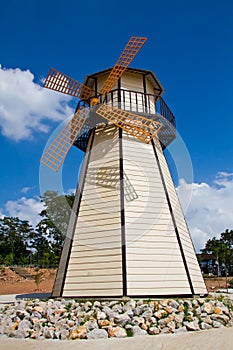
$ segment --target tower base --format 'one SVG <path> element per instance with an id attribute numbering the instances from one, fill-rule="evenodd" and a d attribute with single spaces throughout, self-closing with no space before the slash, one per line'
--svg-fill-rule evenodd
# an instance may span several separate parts
<path id="1" fill-rule="evenodd" d="M 91 133 L 85 157 L 68 230 L 56 278 L 52 295 L 58 297 L 118 298 L 123 296 L 136 297 L 165 297 L 201 295 L 208 294 L 199 266 L 191 239 L 177 195 L 159 140 L 155 139 L 148 144 L 143 143 L 126 133 L 114 125 L 107 125 L 97 128 Z"/>

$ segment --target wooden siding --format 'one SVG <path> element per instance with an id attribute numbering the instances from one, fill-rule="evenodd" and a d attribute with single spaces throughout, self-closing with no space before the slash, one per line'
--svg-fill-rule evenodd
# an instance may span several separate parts
<path id="1" fill-rule="evenodd" d="M 144 92 L 143 85 L 143 75 L 134 73 L 125 72 L 121 79 L 121 88 L 123 89 L 140 92 Z"/>
<path id="2" fill-rule="evenodd" d="M 194 248 L 188 228 L 185 220 L 179 200 L 168 168 L 167 163 L 164 156 L 160 145 L 157 139 L 155 139 L 156 147 L 159 160 L 163 173 L 165 180 L 175 219 L 184 253 L 192 283 L 194 290 L 194 294 L 206 294 L 207 292 L 206 288 L 201 272 L 196 256 Z"/>
<path id="3" fill-rule="evenodd" d="M 192 295 L 192 292 L 176 234 L 164 187 L 152 144 L 144 144 L 133 137 L 123 132 L 122 146 L 123 156 L 124 190 L 134 194 L 125 198 L 124 202 L 126 253 L 126 273 L 127 295 L 132 296 Z M 78 218 L 72 244 L 62 297 L 119 297 L 123 295 L 122 253 L 121 236 L 122 232 L 121 219 L 119 169 L 119 129 L 112 125 L 105 127 L 100 127 L 96 130 L 85 180 Z M 195 294 L 205 294 L 206 290 L 188 230 L 168 167 L 158 140 L 155 138 L 156 150 L 168 193 L 178 230 L 188 269 Z M 95 174 L 102 174 L 100 186 Z M 108 177 L 108 169 L 114 170 L 112 177 Z M 56 282 L 62 284 L 62 277 L 60 273 Z M 65 263 L 64 256 L 61 262 Z"/>
<path id="4" fill-rule="evenodd" d="M 63 293 L 63 297 L 76 296 L 107 296 L 122 295 L 122 263 L 121 240 L 120 195 L 119 176 L 113 179 L 113 188 L 106 187 L 104 182 L 98 184 L 97 175 L 102 173 L 105 174 L 108 169 L 115 169 L 119 173 L 119 130 L 114 126 L 110 125 L 105 128 L 101 127 L 96 131 L 85 181 L 79 213 L 71 250 L 70 259 L 65 281 Z"/>
<path id="5" fill-rule="evenodd" d="M 130 202 L 125 202 L 126 246 L 127 282 L 128 295 L 157 295 L 180 294 L 191 294 L 191 290 L 182 258 L 165 192 L 160 174 L 153 149 L 151 144 L 143 144 L 124 134 L 123 143 L 124 173 L 126 173 L 138 197 Z M 178 212 L 181 216 L 179 228 L 187 232 L 182 233 L 188 242 L 190 242 L 190 238 L 186 227 L 182 212 Z M 166 162 L 162 152 L 159 157 L 163 157 L 162 167 L 165 172 L 166 183 L 170 179 L 167 174 L 168 168 L 165 169 Z M 189 245 L 186 251 L 189 259 L 194 260 L 196 255 Z M 174 186 L 170 181 L 167 185 L 171 187 L 169 193 L 178 201 Z"/>

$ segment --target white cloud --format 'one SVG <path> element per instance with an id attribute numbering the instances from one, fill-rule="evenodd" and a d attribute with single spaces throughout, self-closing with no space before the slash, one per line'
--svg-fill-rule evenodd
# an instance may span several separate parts
<path id="1" fill-rule="evenodd" d="M 35 187 L 23 187 L 21 190 L 21 192 L 25 194 L 26 193 L 34 188 Z"/>
<path id="2" fill-rule="evenodd" d="M 23 71 L 18 68 L 12 69 L 0 68 L 0 127 L 3 135 L 16 141 L 32 138 L 33 132 L 41 132 L 45 133 L 49 131 L 48 121 L 61 121 L 68 117 L 72 114 L 72 110 L 68 105 L 68 101 L 70 101 L 70 97 L 44 88 L 34 82 L 34 76 L 29 70 Z"/>
<path id="3" fill-rule="evenodd" d="M 4 217 L 4 215 L 1 208 L 0 209 L 0 219 L 3 219 Z"/>
<path id="4" fill-rule="evenodd" d="M 233 209 L 232 205 L 233 201 L 233 173 L 220 172 L 217 175 L 213 183 L 210 185 L 204 182 L 200 183 L 187 184 L 184 180 L 181 180 L 177 189 L 178 194 L 182 205 L 186 193 L 190 190 L 192 191 L 192 195 L 190 204 L 186 214 L 186 218 L 196 251 L 200 251 L 204 247 L 207 240 L 215 236 L 217 237 L 228 228 L 229 229 L 233 229 Z"/>
<path id="5" fill-rule="evenodd" d="M 76 193 L 76 188 L 71 188 L 67 190 L 67 195 L 71 195 Z"/>
<path id="6" fill-rule="evenodd" d="M 22 220 L 26 220 L 29 221 L 32 226 L 34 226 L 42 219 L 39 215 L 39 213 L 43 210 L 44 206 L 41 202 L 39 197 L 30 198 L 22 197 L 19 199 L 14 201 L 12 200 L 7 201 L 5 205 L 5 209 L 4 212 L 6 216 L 17 217 L 18 217 Z"/>

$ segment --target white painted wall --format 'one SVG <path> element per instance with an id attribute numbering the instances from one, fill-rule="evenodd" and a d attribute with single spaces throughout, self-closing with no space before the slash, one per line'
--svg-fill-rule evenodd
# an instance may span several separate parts
<path id="1" fill-rule="evenodd" d="M 100 128 L 95 136 L 90 158 L 80 209 L 71 252 L 69 265 L 66 276 L 63 294 L 64 297 L 75 296 L 109 296 L 122 295 L 122 275 L 121 252 L 121 233 L 119 185 L 112 189 L 97 185 L 93 181 L 96 173 L 101 174 L 101 169 L 112 168 L 117 168 L 119 171 L 119 156 L 118 129 L 114 126 L 109 125 L 106 129 Z"/>
<path id="2" fill-rule="evenodd" d="M 203 279 L 201 273 L 199 265 L 196 256 L 191 238 L 182 210 L 169 170 L 159 142 L 155 139 L 157 151 L 159 159 L 163 172 L 166 181 L 166 185 L 169 193 L 169 196 L 174 214 L 177 226 L 182 244 L 186 259 L 190 275 L 191 275 L 192 282 L 194 289 L 195 294 L 206 294 L 206 287 Z"/>
<path id="3" fill-rule="evenodd" d="M 176 237 L 165 194 L 153 149 L 151 144 L 144 144 L 135 140 L 124 133 L 123 146 L 124 169 L 139 197 L 133 201 L 125 204 L 126 236 L 127 245 L 126 250 L 128 290 L 128 295 L 157 295 L 180 294 L 191 294 L 189 285 Z"/>

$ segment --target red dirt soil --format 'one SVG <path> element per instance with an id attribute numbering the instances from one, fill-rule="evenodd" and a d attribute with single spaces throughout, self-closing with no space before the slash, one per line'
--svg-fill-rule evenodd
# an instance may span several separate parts
<path id="1" fill-rule="evenodd" d="M 54 281 L 56 276 L 56 269 L 40 269 L 39 272 L 43 272 L 43 281 L 39 285 L 39 290 L 36 284 L 33 279 L 26 279 L 20 276 L 14 272 L 8 267 L 4 267 L 0 269 L 0 295 L 15 294 L 40 293 L 51 293 L 53 288 Z M 206 278 L 205 281 L 207 288 L 208 292 L 213 292 L 219 289 L 226 289 L 226 281 L 225 277 L 221 277 L 219 281 L 217 277 L 212 277 L 210 278 Z M 36 273 L 35 268 L 27 268 L 27 271 L 31 273 L 32 275 Z M 228 281 L 233 278 L 233 277 L 228 277 Z"/>
<path id="2" fill-rule="evenodd" d="M 39 269 L 39 272 L 43 272 L 43 281 L 39 284 L 39 288 L 37 288 L 37 285 L 34 279 L 26 279 L 20 276 L 7 267 L 5 267 L 0 270 L 0 295 L 13 294 L 36 293 L 51 293 L 52 291 L 55 278 L 56 274 L 56 269 Z M 26 270 L 33 275 L 37 273 L 34 268 L 27 268 Z"/>

